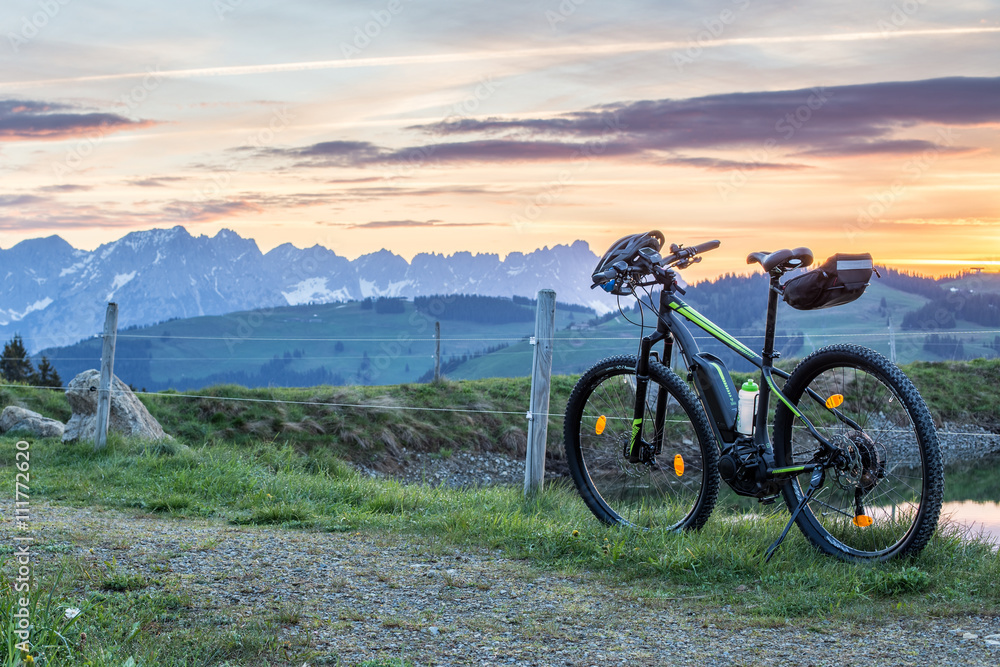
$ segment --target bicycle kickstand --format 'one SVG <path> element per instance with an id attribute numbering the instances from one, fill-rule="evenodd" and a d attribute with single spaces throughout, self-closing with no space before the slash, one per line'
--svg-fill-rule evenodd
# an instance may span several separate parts
<path id="1" fill-rule="evenodd" d="M 823 484 L 825 473 L 824 467 L 817 467 L 813 472 L 809 486 L 807 490 L 793 512 L 787 524 L 778 538 L 769 548 L 766 553 L 765 563 L 770 561 L 777 549 L 783 541 L 803 508 L 805 507 L 815 493 Z"/>

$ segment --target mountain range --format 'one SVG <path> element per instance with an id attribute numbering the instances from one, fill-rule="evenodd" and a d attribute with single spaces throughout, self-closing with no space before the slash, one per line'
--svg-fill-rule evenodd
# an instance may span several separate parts
<path id="1" fill-rule="evenodd" d="M 598 258 L 584 241 L 521 253 L 515 251 L 501 260 L 498 254 L 417 254 L 411 262 L 385 249 L 350 260 L 321 245 L 301 249 L 287 243 L 262 254 L 255 241 L 223 229 L 213 237 L 192 235 L 183 227 L 134 232 L 91 251 L 77 249 L 58 236 L 26 240 L 0 252 L 0 341 L 20 333 L 29 351 L 71 344 L 102 331 L 107 302 L 119 304 L 119 329 L 174 319 L 281 306 L 356 300 L 379 296 L 404 297 L 460 293 L 496 296 L 535 296 L 539 289 L 554 288 L 560 301 L 590 306 L 602 313 L 610 308 L 607 300 L 589 290 L 590 276 Z"/>

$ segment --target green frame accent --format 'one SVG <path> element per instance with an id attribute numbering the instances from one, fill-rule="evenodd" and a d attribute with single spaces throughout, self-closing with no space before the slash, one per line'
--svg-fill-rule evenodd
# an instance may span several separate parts
<path id="1" fill-rule="evenodd" d="M 643 421 L 642 417 L 637 419 L 633 419 L 633 424 L 630 444 L 629 447 L 629 455 L 632 455 L 634 449 L 637 442 L 638 435 L 640 431 Z"/>
<path id="2" fill-rule="evenodd" d="M 791 466 L 793 467 L 781 468 L 776 468 L 769 471 L 774 475 L 796 472 L 802 472 L 807 470 L 807 466 Z"/>
<path id="3" fill-rule="evenodd" d="M 669 307 L 688 320 L 721 341 L 732 349 L 756 364 L 760 364 L 762 358 L 745 345 L 686 303 L 671 300 Z"/>
<path id="4" fill-rule="evenodd" d="M 769 372 L 764 374 L 766 380 L 771 390 L 789 409 L 795 416 L 801 419 L 805 419 L 798 409 L 794 406 L 790 402 L 779 389 L 775 383 Z"/>

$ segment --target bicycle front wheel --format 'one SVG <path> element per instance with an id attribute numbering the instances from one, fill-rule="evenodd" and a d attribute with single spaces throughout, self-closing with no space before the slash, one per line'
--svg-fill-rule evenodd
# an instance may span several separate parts
<path id="1" fill-rule="evenodd" d="M 674 372 L 655 362 L 650 364 L 650 380 L 647 391 L 642 439 L 650 454 L 641 462 L 630 462 L 627 452 L 631 441 L 636 393 L 635 356 L 619 356 L 603 360 L 588 371 L 577 384 L 568 402 L 564 428 L 567 461 L 576 486 L 586 504 L 597 517 L 606 523 L 667 530 L 696 529 L 703 525 L 714 507 L 718 492 L 718 451 L 704 412 L 691 390 Z M 656 429 L 655 418 L 658 401 L 663 405 L 662 429 Z"/>
<path id="2" fill-rule="evenodd" d="M 919 393 L 906 376 L 882 355 L 858 345 L 837 345 L 817 350 L 797 365 L 782 391 L 798 413 L 806 417 L 826 439 L 847 453 L 845 465 L 827 471 L 825 482 L 796 520 L 804 535 L 823 552 L 851 561 L 882 561 L 901 556 L 915 556 L 926 546 L 936 528 L 943 496 L 943 470 L 934 423 Z M 774 455 L 779 468 L 810 463 L 819 448 L 816 440 L 788 406 L 778 402 L 774 427 Z M 788 483 L 782 492 L 789 509 L 795 509 L 808 486 L 809 474 Z"/>

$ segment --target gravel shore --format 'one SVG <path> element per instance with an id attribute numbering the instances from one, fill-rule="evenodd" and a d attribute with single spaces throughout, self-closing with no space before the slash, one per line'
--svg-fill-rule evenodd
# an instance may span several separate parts
<path id="1" fill-rule="evenodd" d="M 667 596 L 641 599 L 627 586 L 611 585 L 594 575 L 568 575 L 546 571 L 486 550 L 460 550 L 425 538 L 376 533 L 328 533 L 230 525 L 220 521 L 176 520 L 104 510 L 72 508 L 33 502 L 32 521 L 40 567 L 55 563 L 63 552 L 97 563 L 114 560 L 122 571 L 140 573 L 166 589 L 188 594 L 199 617 L 230 623 L 239 618 L 294 616 L 298 621 L 284 625 L 279 639 L 307 654 L 306 665 L 355 665 L 367 660 L 402 658 L 415 665 L 864 665 L 997 665 L 1000 660 L 1000 617 L 963 617 L 944 619 L 879 619 L 861 623 L 807 619 L 747 623 L 725 606 L 711 607 Z M 11 502 L 1 503 L 3 543 L 12 543 Z"/>

